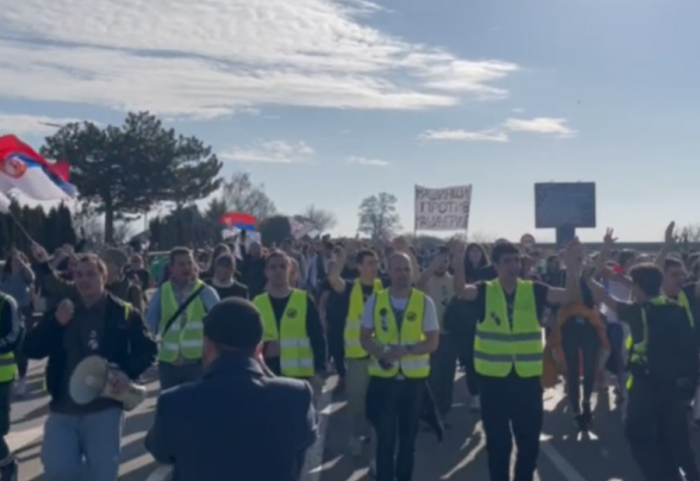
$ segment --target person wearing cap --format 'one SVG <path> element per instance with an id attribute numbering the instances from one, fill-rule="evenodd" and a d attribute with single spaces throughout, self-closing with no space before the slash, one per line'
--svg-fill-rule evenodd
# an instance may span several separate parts
<path id="1" fill-rule="evenodd" d="M 266 257 L 265 273 L 268 280 L 267 292 L 256 297 L 253 302 L 260 311 L 262 316 L 264 329 L 264 349 L 263 353 L 266 363 L 275 374 L 290 377 L 308 380 L 312 383 L 318 395 L 322 386 L 322 378 L 325 373 L 326 361 L 326 341 L 318 309 L 314 300 L 307 292 L 290 286 L 290 270 L 291 260 L 284 252 L 275 250 Z"/>
<path id="2" fill-rule="evenodd" d="M 202 321 L 207 312 L 220 300 L 216 291 L 197 277 L 197 268 L 192 251 L 185 247 L 178 247 L 171 250 L 169 256 L 170 279 L 158 288 L 152 297 L 147 312 L 147 321 L 152 332 L 160 337 L 161 341 L 158 356 L 158 365 L 161 388 L 166 389 L 183 383 L 197 380 L 201 374 L 201 366 L 203 339 Z"/>
<path id="3" fill-rule="evenodd" d="M 257 308 L 249 301 L 237 297 L 221 300 L 204 318 L 203 376 L 200 381 L 177 387 L 161 394 L 156 405 L 154 422 L 145 439 L 146 448 L 158 462 L 173 465 L 183 481 L 259 480 L 299 481 L 306 450 L 315 442 L 318 432 L 312 389 L 306 381 L 274 376 L 262 363 L 263 320 Z"/>

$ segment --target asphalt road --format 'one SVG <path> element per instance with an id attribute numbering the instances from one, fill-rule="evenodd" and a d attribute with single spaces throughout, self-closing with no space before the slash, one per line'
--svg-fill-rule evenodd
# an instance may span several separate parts
<path id="1" fill-rule="evenodd" d="M 561 390 L 553 389 L 545 394 L 545 422 L 537 481 L 637 481 L 641 478 L 633 462 L 622 434 L 620 415 L 609 396 L 601 396 L 595 406 L 596 417 L 590 438 L 576 436 Z M 485 442 L 478 415 L 470 412 L 467 407 L 468 397 L 464 381 L 460 377 L 456 381 L 453 411 L 448 420 L 449 428 L 442 444 L 438 445 L 433 433 L 420 432 L 417 447 L 415 481 L 422 481 L 487 479 Z M 354 460 L 347 455 L 348 422 L 344 414 L 345 403 L 341 393 L 334 392 L 335 378 L 330 378 L 327 383 L 322 397 L 321 438 L 308 454 L 303 481 L 352 481 L 369 480 L 368 470 L 369 452 L 360 460 Z M 48 401 L 47 397 L 41 390 L 43 364 L 35 363 L 30 366 L 30 393 L 25 399 L 14 402 L 12 415 L 13 427 L 9 439 L 11 447 L 17 452 L 21 464 L 20 481 L 37 481 L 43 479 L 39 453 Z M 125 481 L 166 481 L 169 470 L 154 463 L 143 447 L 143 439 L 152 419 L 158 385 L 157 381 L 149 383 L 149 399 L 128 415 L 122 443 L 123 455 L 119 479 Z M 696 448 L 700 448 L 700 434 L 694 433 Z"/>
<path id="2" fill-rule="evenodd" d="M 536 481 L 639 481 L 641 476 L 633 462 L 622 432 L 621 413 L 616 410 L 612 395 L 604 395 L 594 401 L 595 419 L 590 436 L 583 437 L 574 430 L 572 419 L 561 389 L 552 389 L 545 393 L 545 419 Z M 450 426 L 441 445 L 437 444 L 435 436 L 429 432 L 421 432 L 418 437 L 414 481 L 459 480 L 488 480 L 488 475 L 484 436 L 478 415 L 468 410 L 468 396 L 464 379 L 456 379 L 453 410 L 447 421 Z M 348 422 L 343 415 L 345 404 L 341 395 L 336 395 L 330 390 L 324 394 L 325 409 L 322 421 L 322 437 L 309 454 L 304 481 L 352 481 L 369 480 L 368 472 L 369 452 L 360 460 L 355 461 L 347 455 Z M 694 433 L 696 452 L 700 446 L 700 435 Z"/>

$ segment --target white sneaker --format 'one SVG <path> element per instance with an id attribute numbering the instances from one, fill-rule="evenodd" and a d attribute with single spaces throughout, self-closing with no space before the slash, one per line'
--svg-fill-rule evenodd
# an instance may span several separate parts
<path id="1" fill-rule="evenodd" d="M 480 403 L 480 399 L 478 395 L 472 397 L 470 403 L 470 410 L 476 412 L 480 411 L 481 408 Z"/>
<path id="2" fill-rule="evenodd" d="M 22 398 L 26 395 L 27 391 L 27 386 L 26 379 L 22 378 L 18 380 L 15 382 L 14 393 L 15 397 Z"/>

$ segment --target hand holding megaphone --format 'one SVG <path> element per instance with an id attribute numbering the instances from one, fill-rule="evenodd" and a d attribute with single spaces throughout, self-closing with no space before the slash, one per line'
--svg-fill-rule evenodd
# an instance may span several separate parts
<path id="1" fill-rule="evenodd" d="M 109 373 L 108 385 L 109 383 L 110 390 L 113 395 L 117 396 L 123 393 L 130 388 L 131 381 L 124 372 L 114 370 Z"/>
<path id="2" fill-rule="evenodd" d="M 72 301 L 68 299 L 63 299 L 58 305 L 55 313 L 55 317 L 59 324 L 63 326 L 67 325 L 73 317 L 75 311 L 75 307 Z"/>

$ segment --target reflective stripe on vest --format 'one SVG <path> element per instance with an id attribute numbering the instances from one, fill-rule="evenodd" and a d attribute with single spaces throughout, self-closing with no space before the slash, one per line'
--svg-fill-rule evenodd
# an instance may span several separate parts
<path id="1" fill-rule="evenodd" d="M 206 315 L 206 310 L 200 296 L 193 300 L 184 311 L 185 321 L 184 326 L 180 318 L 173 322 L 167 332 L 163 335 L 167 322 L 178 309 L 179 305 L 173 289 L 173 284 L 169 281 L 161 286 L 161 318 L 159 324 L 159 331 L 162 336 L 158 357 L 159 361 L 174 363 L 180 355 L 187 360 L 198 360 L 202 358 L 203 340 L 203 326 L 202 321 Z M 197 280 L 193 287 L 193 291 L 199 288 L 203 284 L 201 280 Z"/>
<path id="2" fill-rule="evenodd" d="M 541 327 L 538 319 L 533 285 L 531 281 L 519 280 L 516 288 L 513 311 L 512 328 L 508 316 L 505 294 L 499 282 L 495 280 L 485 283 L 486 292 L 485 305 L 485 319 L 477 324 L 474 345 L 474 364 L 476 372 L 484 376 L 501 378 L 509 375 L 515 366 L 515 373 L 522 378 L 527 378 L 541 376 L 543 371 L 543 347 Z"/>
<path id="3" fill-rule="evenodd" d="M 677 301 L 679 305 L 685 309 L 687 313 L 692 326 L 694 326 L 694 318 L 690 304 L 689 300 L 685 292 L 681 291 L 678 297 Z"/>
<path id="4" fill-rule="evenodd" d="M 269 294 L 265 293 L 256 297 L 253 302 L 260 311 L 263 322 L 263 342 L 280 342 L 280 363 L 281 375 L 289 377 L 305 378 L 314 376 L 314 362 L 313 352 L 307 332 L 307 319 L 308 297 L 307 292 L 294 288 L 288 300 L 278 326 Z"/>
<path id="5" fill-rule="evenodd" d="M 8 353 L 2 354 L 0 356 L 0 382 L 9 382 L 14 380 L 15 376 L 16 364 L 14 355 L 13 351 Z M 0 323 L 5 322 L 12 322 L 12 319 L 4 319 L 0 318 Z M 0 313 L 2 310 L 2 306 L 6 300 L 2 299 L 0 302 Z"/>
<path id="6" fill-rule="evenodd" d="M 367 357 L 367 352 L 360 346 L 360 332 L 361 320 L 364 308 L 363 287 L 359 279 L 356 279 L 350 292 L 348 312 L 344 332 L 345 356 L 347 358 L 354 359 Z M 375 294 L 384 288 L 381 280 L 375 279 L 373 283 L 373 293 Z"/>
<path id="7" fill-rule="evenodd" d="M 646 356 L 647 352 L 648 335 L 647 312 L 646 308 L 642 307 L 641 311 L 642 325 L 642 338 L 639 343 L 634 343 L 631 333 L 626 340 L 626 348 L 630 351 L 629 358 L 629 363 L 638 365 L 644 367 L 647 362 Z M 674 302 L 663 296 L 659 296 L 648 301 L 650 304 L 658 306 L 667 304 L 669 302 Z M 627 380 L 626 386 L 628 390 L 633 386 L 633 375 L 630 373 Z"/>
<path id="8" fill-rule="evenodd" d="M 374 336 L 377 342 L 384 346 L 413 346 L 425 340 L 425 336 L 423 332 L 423 323 L 425 308 L 425 295 L 416 289 L 412 289 L 403 316 L 400 331 L 395 315 L 388 290 L 382 290 L 375 295 L 374 316 Z M 430 373 L 430 355 L 407 356 L 397 361 L 390 363 L 383 367 L 376 358 L 372 357 L 369 368 L 369 374 L 375 377 L 392 378 L 402 373 L 406 378 L 415 379 L 427 378 Z"/>

